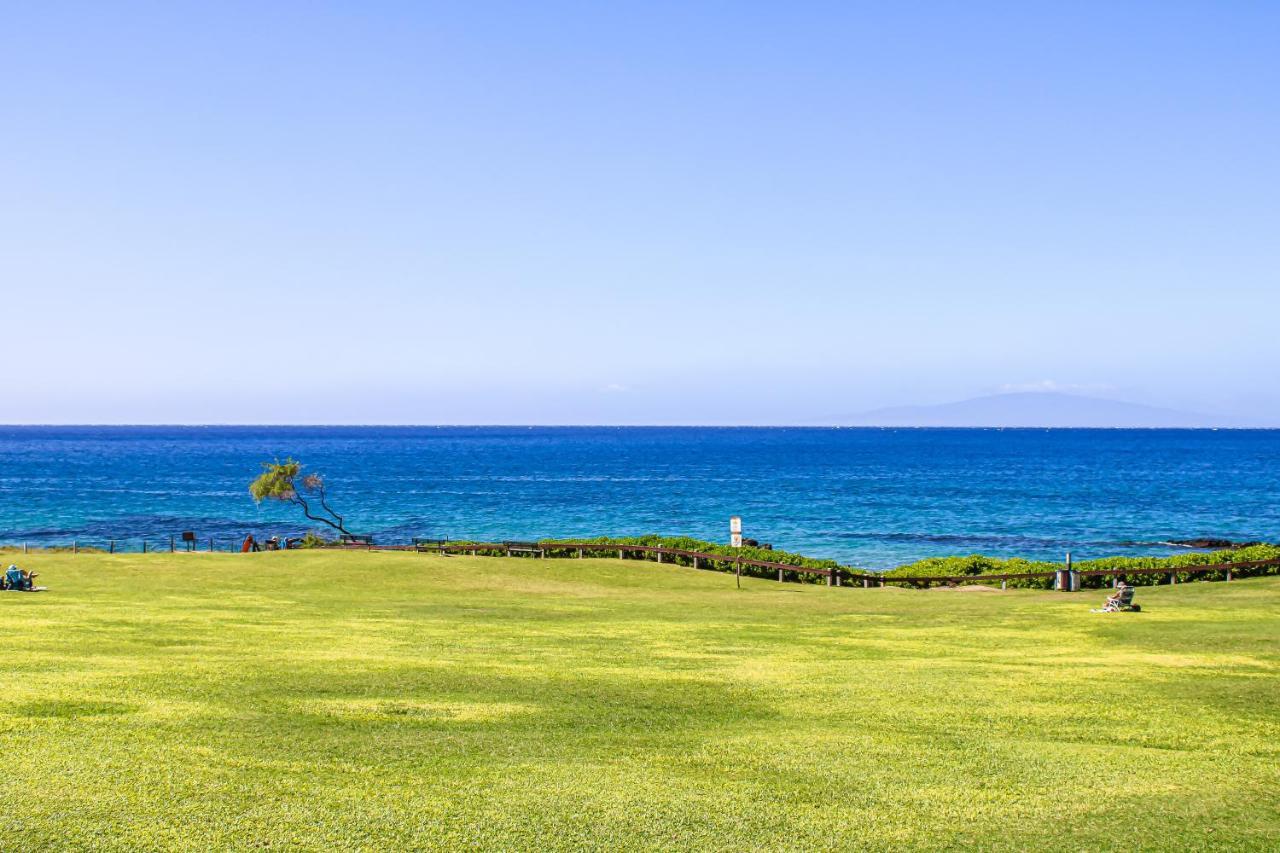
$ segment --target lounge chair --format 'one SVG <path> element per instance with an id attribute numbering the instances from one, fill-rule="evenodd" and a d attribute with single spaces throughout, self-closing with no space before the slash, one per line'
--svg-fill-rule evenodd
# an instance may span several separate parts
<path id="1" fill-rule="evenodd" d="M 1135 587 L 1126 585 L 1118 590 L 1116 594 L 1108 598 L 1103 608 L 1092 611 L 1094 612 L 1141 612 L 1141 606 L 1133 603 Z"/>

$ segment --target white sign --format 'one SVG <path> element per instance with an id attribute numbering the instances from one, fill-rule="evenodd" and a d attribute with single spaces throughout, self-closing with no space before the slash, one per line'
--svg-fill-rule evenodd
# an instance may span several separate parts
<path id="1" fill-rule="evenodd" d="M 740 516 L 733 516 L 730 520 L 731 547 L 738 548 L 742 548 L 742 525 Z"/>

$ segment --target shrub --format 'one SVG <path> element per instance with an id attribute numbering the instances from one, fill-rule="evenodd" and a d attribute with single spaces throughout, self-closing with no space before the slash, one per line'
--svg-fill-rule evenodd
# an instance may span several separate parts
<path id="1" fill-rule="evenodd" d="M 1175 569 L 1196 566 L 1280 559 L 1280 545 L 1259 544 L 1242 548 L 1207 552 L 1197 552 L 1159 557 L 1111 557 L 1075 562 L 1073 568 L 1081 572 L 1104 570 Z M 1001 559 L 977 554 L 964 557 L 927 558 L 883 572 L 884 577 L 925 577 L 974 576 L 1056 571 L 1063 568 L 1063 564 L 1017 558 Z M 1236 569 L 1234 577 L 1280 574 L 1280 565 Z M 1190 573 L 1174 571 L 1180 581 L 1199 579 L 1212 580 L 1224 578 L 1226 572 Z M 1135 575 L 1124 577 L 1132 585 L 1153 585 L 1165 579 L 1163 574 Z M 1011 579 L 1009 585 L 1046 588 L 1052 586 L 1052 578 Z M 1086 587 L 1101 587 L 1111 584 L 1112 575 L 1082 577 L 1082 585 Z"/>

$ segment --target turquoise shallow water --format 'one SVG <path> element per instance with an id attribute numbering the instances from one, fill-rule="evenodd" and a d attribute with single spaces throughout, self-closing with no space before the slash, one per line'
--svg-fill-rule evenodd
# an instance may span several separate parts
<path id="1" fill-rule="evenodd" d="M 327 475 L 334 500 L 355 528 L 389 542 L 423 534 L 461 538 L 525 538 L 658 532 L 726 541 L 729 515 L 742 515 L 746 534 L 784 548 L 878 569 L 930 555 L 974 553 L 1060 559 L 1068 548 L 1081 558 L 1115 554 L 1170 553 L 1169 539 L 1210 536 L 1240 540 L 1280 538 L 1280 431 L 839 429 L 761 428 L 285 427 L 0 427 L 0 542 L 100 544 L 113 537 L 130 549 L 190 528 L 226 547 L 248 532 L 292 534 L 308 528 L 289 508 L 256 506 L 245 489 L 264 459 L 293 456 Z"/>

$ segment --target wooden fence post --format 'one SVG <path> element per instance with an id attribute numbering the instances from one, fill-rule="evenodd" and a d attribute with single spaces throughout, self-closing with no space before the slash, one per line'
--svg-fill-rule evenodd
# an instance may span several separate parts
<path id="1" fill-rule="evenodd" d="M 827 585 L 830 587 L 834 585 L 834 573 L 832 570 L 828 570 L 827 577 Z"/>
<path id="2" fill-rule="evenodd" d="M 77 540 L 73 540 L 73 554 L 78 554 L 78 545 Z"/>
<path id="3" fill-rule="evenodd" d="M 663 561 L 663 554 L 660 550 L 656 552 L 657 561 L 660 565 Z"/>
<path id="4" fill-rule="evenodd" d="M 142 553 L 145 554 L 147 553 L 147 543 L 145 539 L 145 537 L 142 541 Z"/>
<path id="5" fill-rule="evenodd" d="M 696 555 L 692 557 L 693 565 L 693 569 L 699 569 L 699 559 Z"/>
<path id="6" fill-rule="evenodd" d="M 1232 568 L 1228 567 L 1226 574 L 1226 581 L 1231 582 L 1233 575 Z"/>
<path id="7" fill-rule="evenodd" d="M 624 553 L 622 548 L 618 549 L 618 559 L 622 560 L 623 558 L 624 560 Z"/>
<path id="8" fill-rule="evenodd" d="M 170 540 L 170 552 L 174 554 L 175 548 L 175 540 L 173 535 L 171 533 Z"/>
<path id="9" fill-rule="evenodd" d="M 784 570 L 780 568 L 777 571 L 778 579 L 779 583 L 784 582 Z"/>
<path id="10" fill-rule="evenodd" d="M 578 559 L 582 559 L 584 555 L 583 550 L 582 548 L 578 548 L 577 551 L 577 555 Z"/>
<path id="11" fill-rule="evenodd" d="M 114 554 L 114 539 L 110 540 L 109 541 L 109 552 L 110 554 Z"/>
<path id="12" fill-rule="evenodd" d="M 1006 590 L 1007 588 L 1007 579 L 1002 579 L 1001 582 L 1001 590 Z"/>

